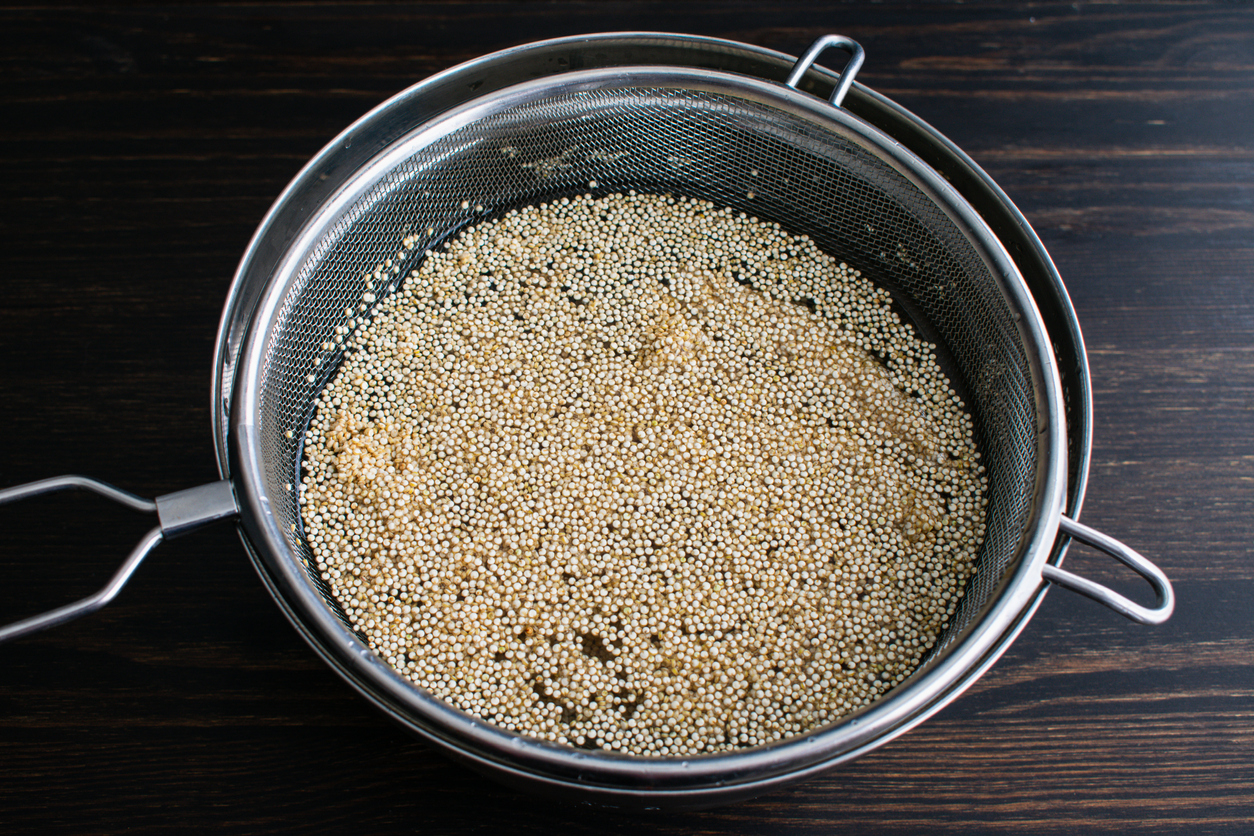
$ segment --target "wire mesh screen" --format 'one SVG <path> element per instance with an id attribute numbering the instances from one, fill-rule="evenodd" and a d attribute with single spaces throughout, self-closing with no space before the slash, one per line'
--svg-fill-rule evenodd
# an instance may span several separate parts
<path id="1" fill-rule="evenodd" d="M 574 193 L 636 191 L 682 195 L 732 207 L 814 239 L 822 249 L 889 289 L 921 330 L 948 354 L 955 385 L 973 409 L 978 442 L 989 477 L 987 529 L 978 567 L 947 633 L 951 637 L 971 622 L 996 590 L 1006 568 L 1018 557 L 1036 482 L 1035 405 L 1030 367 L 1012 311 L 984 257 L 952 216 L 898 169 L 839 128 L 751 98 L 682 89 L 628 88 L 572 92 L 480 112 L 478 118 L 447 131 L 431 130 L 409 137 L 403 157 L 339 216 L 321 219 L 320 239 L 292 281 L 269 346 L 260 392 L 263 450 L 274 509 L 294 552 L 309 565 L 297 500 L 302 435 L 318 393 L 334 373 L 350 334 L 370 315 L 370 306 L 396 286 L 429 248 L 465 227 L 522 205 Z M 340 611 L 314 570 L 310 572 L 332 609 Z"/>

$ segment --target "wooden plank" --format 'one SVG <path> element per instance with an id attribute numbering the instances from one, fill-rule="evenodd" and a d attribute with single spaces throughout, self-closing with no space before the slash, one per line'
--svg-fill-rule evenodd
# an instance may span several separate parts
<path id="1" fill-rule="evenodd" d="M 209 424 L 210 365 L 217 323 L 235 266 L 266 209 L 308 158 L 360 114 L 421 77 L 493 50 L 568 33 L 651 29 L 723 36 L 797 54 L 818 34 L 838 29 L 864 42 L 869 60 L 859 79 L 932 122 L 990 172 L 1035 225 L 1066 281 L 1091 351 L 1095 446 L 1083 519 L 1145 551 L 1174 578 L 1180 605 L 1166 626 L 1138 628 L 1087 600 L 1053 590 L 1009 652 L 959 700 L 902 738 L 816 779 L 723 809 L 642 818 L 564 807 L 487 783 L 381 718 L 308 649 L 270 600 L 229 525 L 162 545 L 103 613 L 0 649 L 0 830 L 44 834 L 167 830 L 179 826 L 292 833 L 386 832 L 931 833 L 1247 833 L 1254 818 L 1254 630 L 1254 574 L 1250 540 L 1254 503 L 1254 8 L 1227 3 L 845 4 L 502 2 L 72 7 L 0 5 L 0 418 L 8 443 L 0 461 L 0 485 L 82 471 L 151 497 L 216 478 Z M 152 521 L 90 497 L 62 495 L 0 509 L 0 612 L 6 620 L 65 602 L 95 589 Z M 1072 549 L 1067 565 L 1137 597 L 1147 593 L 1111 560 Z"/>

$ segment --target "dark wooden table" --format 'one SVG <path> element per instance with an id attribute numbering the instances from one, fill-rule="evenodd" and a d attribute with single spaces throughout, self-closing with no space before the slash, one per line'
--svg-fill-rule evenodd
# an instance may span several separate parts
<path id="1" fill-rule="evenodd" d="M 150 497 L 216 479 L 209 420 L 211 354 L 219 315 L 235 265 L 266 209 L 304 162 L 352 119 L 417 79 L 490 51 L 552 36 L 610 30 L 660 30 L 730 37 L 796 54 L 827 30 L 855 36 L 868 50 L 860 80 L 934 124 L 991 173 L 1033 223 L 1066 280 L 1088 342 L 1096 433 L 1084 520 L 1144 550 L 1175 580 L 1177 613 L 1164 627 L 1137 627 L 1089 601 L 1055 589 L 1010 652 L 961 699 L 904 738 L 809 782 L 725 809 L 641 818 L 559 807 L 488 784 L 383 720 L 308 650 L 266 595 L 229 524 L 159 547 L 114 604 L 100 614 L 0 648 L 0 833 L 114 833 L 196 826 L 226 832 L 1096 833 L 1250 833 L 1254 824 L 1254 583 L 1250 541 L 1254 503 L 1254 8 L 1222 4 L 851 5 L 727 0 L 718 3 L 466 2 L 394 6 L 250 5 L 96 8 L 0 7 L 0 486 L 79 471 Z M 0 508 L 0 611 L 5 621 L 88 594 L 103 582 L 150 521 L 81 493 Z M 1145 596 L 1112 561 L 1073 550 L 1069 562 L 1097 580 Z"/>

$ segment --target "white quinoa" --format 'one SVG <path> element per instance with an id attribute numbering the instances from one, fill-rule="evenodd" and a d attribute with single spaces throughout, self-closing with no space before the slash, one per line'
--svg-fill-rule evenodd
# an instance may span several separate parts
<path id="1" fill-rule="evenodd" d="M 873 701 L 911 674 L 954 612 L 984 533 L 985 481 L 972 438 L 972 423 L 938 367 L 933 351 L 891 309 L 889 295 L 803 237 L 705 202 L 630 193 L 597 199 L 587 196 L 528 207 L 473 228 L 429 255 L 354 337 L 335 380 L 321 394 L 307 435 L 300 497 L 304 529 L 322 577 L 371 648 L 417 686 L 501 728 L 558 743 L 652 756 L 687 755 L 757 745 L 808 731 Z"/>

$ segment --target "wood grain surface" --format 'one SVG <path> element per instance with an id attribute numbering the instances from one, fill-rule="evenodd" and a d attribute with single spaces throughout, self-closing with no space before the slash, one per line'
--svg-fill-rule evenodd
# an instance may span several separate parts
<path id="1" fill-rule="evenodd" d="M 700 813 L 631 816 L 559 806 L 486 783 L 380 717 L 306 647 L 265 592 L 229 524 L 160 546 L 106 611 L 0 648 L 0 832 L 54 834 L 210 829 L 216 832 L 351 833 L 1248 833 L 1254 831 L 1254 583 L 1250 541 L 1254 504 L 1254 7 L 1243 4 L 840 4 L 720 2 L 467 2 L 383 5 L 0 6 L 0 486 L 77 471 L 150 497 L 217 479 L 209 423 L 211 359 L 217 324 L 234 268 L 268 206 L 311 155 L 363 112 L 426 75 L 497 49 L 559 35 L 618 30 L 674 31 L 731 38 L 797 54 L 817 35 L 835 30 L 861 41 L 869 55 L 859 80 L 931 122 L 989 172 L 1031 221 L 1062 273 L 1087 338 L 1094 396 L 1094 453 L 1082 519 L 1146 552 L 1175 581 L 1178 609 L 1166 626 L 1140 628 L 1087 600 L 1055 589 L 1009 652 L 962 698 L 905 737 L 819 777 L 741 804 Z M 0 508 L 0 619 L 8 621 L 82 596 L 100 586 L 151 521 L 87 495 L 65 494 Z M 1072 549 L 1068 567 L 1144 599 L 1147 590 L 1108 559 Z"/>

